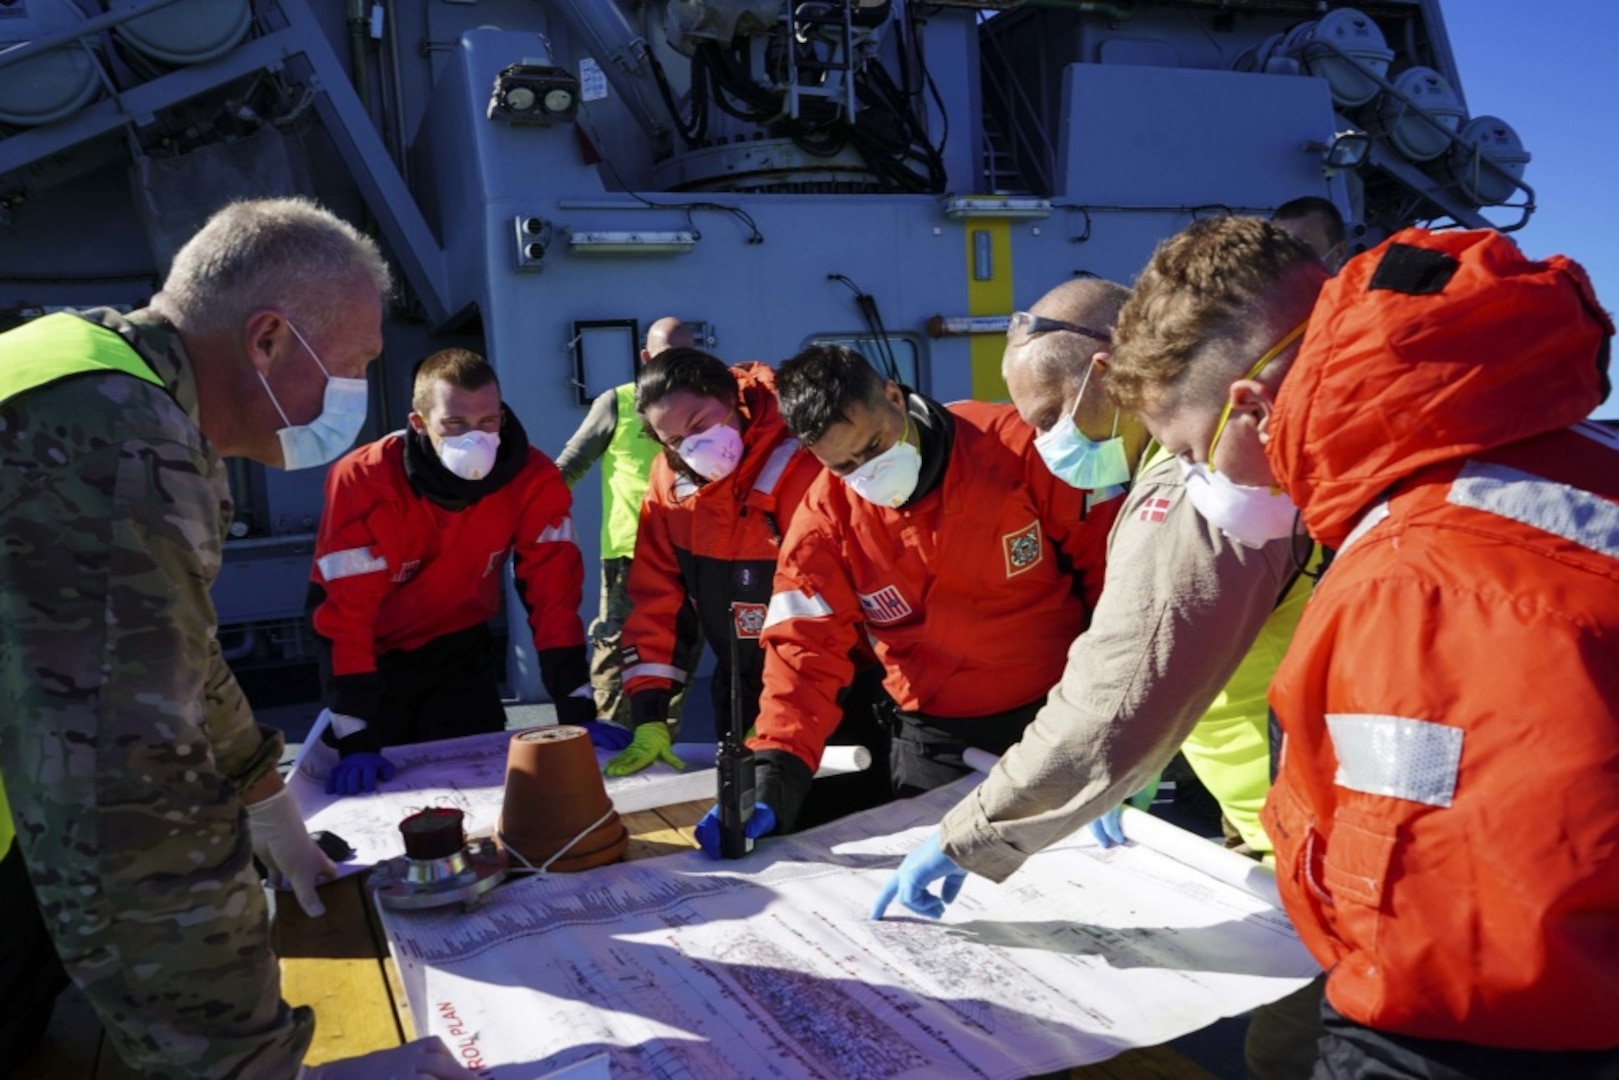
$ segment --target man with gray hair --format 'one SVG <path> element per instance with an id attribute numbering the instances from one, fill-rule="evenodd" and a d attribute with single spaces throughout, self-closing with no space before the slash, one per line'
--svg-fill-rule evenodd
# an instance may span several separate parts
<path id="1" fill-rule="evenodd" d="M 312 1011 L 282 1001 L 265 897 L 252 864 L 255 855 L 311 916 L 324 913 L 315 886 L 336 869 L 310 838 L 278 773 L 282 736 L 260 726 L 221 656 L 209 589 L 219 570 L 231 506 L 223 456 L 233 455 L 288 469 L 323 465 L 350 446 L 366 416 L 366 365 L 381 352 L 381 312 L 391 275 L 372 241 L 307 199 L 240 202 L 218 212 L 176 256 L 167 281 L 148 308 L 124 315 L 109 309 L 47 315 L 0 336 L 0 498 L 5 554 L 0 569 L 0 760 L 20 851 L 57 952 L 129 1065 L 165 1077 L 285 1078 L 297 1073 L 315 1026 Z"/>

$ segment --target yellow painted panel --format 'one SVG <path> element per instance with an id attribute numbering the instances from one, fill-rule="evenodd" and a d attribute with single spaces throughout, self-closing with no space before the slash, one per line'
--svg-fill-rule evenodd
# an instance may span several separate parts
<path id="1" fill-rule="evenodd" d="M 975 219 L 968 222 L 965 230 L 968 315 L 1006 315 L 1012 311 L 1013 297 L 1011 226 L 1007 219 Z M 974 334 L 969 339 L 973 399 L 1008 402 L 1009 396 L 1000 372 L 1005 338 L 994 334 Z M 976 278 L 975 236 L 981 233 L 989 235 L 991 258 L 991 276 L 987 281 Z"/>

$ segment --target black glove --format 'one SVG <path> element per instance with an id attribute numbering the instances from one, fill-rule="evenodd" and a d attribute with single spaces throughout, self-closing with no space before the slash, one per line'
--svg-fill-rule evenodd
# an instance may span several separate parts
<path id="1" fill-rule="evenodd" d="M 542 683 L 553 701 L 558 703 L 560 716 L 561 702 L 576 690 L 590 685 L 590 673 L 585 644 L 566 646 L 537 651 L 537 657 Z"/>
<path id="2" fill-rule="evenodd" d="M 597 711 L 594 696 L 582 697 L 572 695 L 555 700 L 558 724 L 581 725 L 597 720 Z"/>
<path id="3" fill-rule="evenodd" d="M 756 803 L 769 805 L 773 809 L 778 833 L 791 832 L 812 784 L 814 771 L 794 754 L 786 751 L 770 749 L 755 752 Z"/>
<path id="4" fill-rule="evenodd" d="M 654 722 L 662 723 L 667 721 L 672 692 L 667 690 L 645 690 L 632 695 L 630 700 L 632 727 Z"/>
<path id="5" fill-rule="evenodd" d="M 377 753 L 381 748 L 380 740 L 372 725 L 380 709 L 382 690 L 382 676 L 378 672 L 328 677 L 324 687 L 323 702 L 331 712 L 367 722 L 367 727 L 341 738 L 331 726 L 323 732 L 322 741 L 335 748 L 344 756 L 359 752 Z"/>

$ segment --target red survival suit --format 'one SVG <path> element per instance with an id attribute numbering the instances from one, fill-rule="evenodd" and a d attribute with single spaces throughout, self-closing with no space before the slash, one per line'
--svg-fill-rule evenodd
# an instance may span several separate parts
<path id="1" fill-rule="evenodd" d="M 575 689 L 588 683 L 580 605 L 583 577 L 582 558 L 572 536 L 571 495 L 551 459 L 529 445 L 521 427 L 508 411 L 496 466 L 484 481 L 464 482 L 445 471 L 423 436 L 399 431 L 349 453 L 332 466 L 326 481 L 326 504 L 316 544 L 310 603 L 315 631 L 329 653 L 324 702 L 332 711 L 374 723 L 382 706 L 384 687 L 378 668 L 380 658 L 413 654 L 462 632 L 479 632 L 498 611 L 506 558 L 512 556 L 517 590 L 527 610 L 544 683 L 561 709 Z M 581 720 L 595 716 L 593 703 L 579 711 Z"/>
<path id="2" fill-rule="evenodd" d="M 717 726 L 721 731 L 729 714 L 730 640 L 734 629 L 749 645 L 741 652 L 744 695 L 757 701 L 764 657 L 756 643 L 763 625 L 782 537 L 821 466 L 787 431 L 778 411 L 772 370 L 757 362 L 731 368 L 739 384 L 738 410 L 745 422 L 742 459 L 730 477 L 701 485 L 675 471 L 664 454 L 655 459 L 642 509 L 628 587 L 633 609 L 623 629 L 624 683 L 635 724 L 665 720 L 673 681 L 687 682 L 689 674 L 675 666 L 673 658 L 690 655 L 699 627 L 715 652 L 719 666 L 713 682 Z"/>
<path id="3" fill-rule="evenodd" d="M 1561 257 L 1532 263 L 1498 233 L 1405 231 L 1353 262 L 1324 288 L 1269 425 L 1268 458 L 1315 539 L 1340 552 L 1313 596 L 1269 695 L 1285 736 L 1281 769 L 1262 818 L 1275 847 L 1282 898 L 1302 938 L 1328 972 L 1327 999 L 1345 1017 L 1377 1032 L 1532 1051 L 1602 1050 L 1619 1044 L 1619 438 L 1582 419 L 1603 399 L 1610 325 L 1579 266 Z"/>
<path id="4" fill-rule="evenodd" d="M 950 720 L 982 719 L 1042 700 L 1061 675 L 1069 646 L 1083 630 L 1102 587 L 1106 539 L 1121 499 L 1086 510 L 1087 495 L 1052 476 L 1033 447 L 1034 433 L 1010 406 L 961 401 L 946 408 L 913 393 L 907 400 L 913 420 L 947 440 L 937 451 L 942 471 L 929 491 L 897 510 L 870 504 L 830 472 L 818 477 L 786 536 L 763 638 L 766 650 L 764 696 L 753 749 L 787 752 L 814 769 L 838 714 L 834 696 L 851 679 L 851 651 L 867 637 L 886 673 L 884 685 L 900 712 Z"/>

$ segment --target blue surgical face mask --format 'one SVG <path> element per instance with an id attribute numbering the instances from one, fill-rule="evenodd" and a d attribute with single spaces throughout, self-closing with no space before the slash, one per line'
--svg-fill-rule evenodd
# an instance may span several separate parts
<path id="1" fill-rule="evenodd" d="M 306 424 L 293 425 L 279 403 L 262 371 L 258 372 L 261 382 L 285 425 L 277 432 L 283 451 L 283 469 L 290 470 L 319 466 L 331 462 L 352 446 L 365 420 L 368 400 L 367 380 L 332 377 L 298 329 L 288 320 L 287 325 L 326 377 L 322 412 Z"/>
<path id="2" fill-rule="evenodd" d="M 1072 410 L 1059 419 L 1050 430 L 1035 439 L 1036 449 L 1053 475 L 1078 490 L 1099 491 L 1129 482 L 1131 473 L 1122 438 L 1117 435 L 1118 414 L 1115 410 L 1112 436 L 1100 442 L 1089 439 L 1079 429 L 1073 418 L 1073 413 L 1077 412 L 1094 366 L 1088 368 Z"/>

